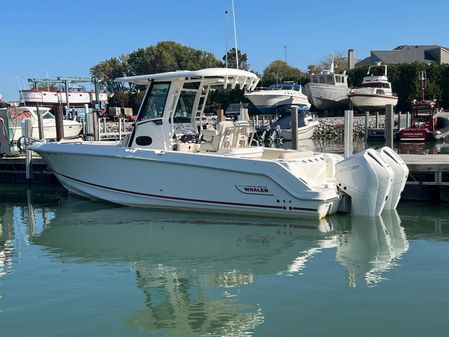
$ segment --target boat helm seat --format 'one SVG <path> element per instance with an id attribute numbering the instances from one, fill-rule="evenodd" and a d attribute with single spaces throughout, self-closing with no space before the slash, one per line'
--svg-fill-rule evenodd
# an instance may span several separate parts
<path id="1" fill-rule="evenodd" d="M 201 150 L 208 152 L 216 152 L 220 149 L 225 148 L 231 148 L 232 144 L 232 140 L 234 135 L 234 123 L 231 121 L 221 121 L 217 126 L 216 130 L 207 129 L 201 131 L 201 138 L 203 142 L 201 144 Z"/>

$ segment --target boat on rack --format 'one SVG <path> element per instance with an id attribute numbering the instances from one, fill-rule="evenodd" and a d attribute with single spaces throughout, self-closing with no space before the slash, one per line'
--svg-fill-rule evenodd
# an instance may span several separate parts
<path id="1" fill-rule="evenodd" d="M 413 100 L 411 107 L 411 124 L 410 126 L 399 131 L 398 138 L 401 141 L 428 141 L 441 139 L 449 135 L 449 120 L 446 118 L 441 116 L 437 116 L 438 112 L 439 112 L 436 100 L 426 100 L 424 92 L 426 77 L 424 72 L 420 72 L 421 90 L 421 100 Z"/>
<path id="2" fill-rule="evenodd" d="M 310 108 L 310 104 L 302 86 L 291 81 L 286 81 L 288 82 L 277 83 L 270 86 L 266 89 L 261 88 L 261 89 L 245 93 L 245 95 L 263 114 L 276 114 L 281 110 L 287 107 L 294 106 Z"/>
<path id="3" fill-rule="evenodd" d="M 22 123 L 26 117 L 31 119 L 32 129 L 32 138 L 39 139 L 39 131 L 37 109 L 36 107 L 12 107 L 7 110 L 8 122 L 8 132 L 10 141 L 17 142 L 22 136 Z M 55 117 L 48 107 L 39 107 L 40 112 L 42 115 L 44 138 L 48 140 L 54 140 L 57 138 L 56 133 L 56 122 Z M 78 137 L 82 129 L 82 123 L 75 120 L 63 120 L 64 138 L 74 138 Z"/>
<path id="4" fill-rule="evenodd" d="M 398 97 L 393 94 L 391 84 L 388 80 L 387 73 L 387 65 L 382 65 L 378 64 L 374 66 L 370 66 L 367 72 L 367 76 L 364 77 L 360 87 L 353 88 L 348 95 L 351 102 L 354 107 L 362 111 L 384 111 L 386 105 L 391 105 L 396 106 L 398 99 Z"/>
<path id="5" fill-rule="evenodd" d="M 305 85 L 305 92 L 310 102 L 316 109 L 323 110 L 343 109 L 347 107 L 349 103 L 348 95 L 350 90 L 348 87 L 348 76 L 346 73 L 340 74 L 334 74 L 334 65 L 332 61 L 330 69 L 324 71 L 320 74 L 312 74 L 310 77 L 310 82 Z"/>
<path id="6" fill-rule="evenodd" d="M 35 89 L 21 90 L 19 91 L 21 99 L 26 106 L 34 106 L 37 104 L 44 106 L 52 107 L 61 104 L 67 104 L 67 99 L 69 105 L 75 107 L 84 107 L 85 104 L 90 104 L 97 101 L 95 92 L 86 90 L 83 86 L 69 88 L 67 93 L 63 90 L 53 90 Z M 108 101 L 108 94 L 104 92 L 99 92 L 99 101 L 104 103 Z"/>
<path id="7" fill-rule="evenodd" d="M 182 71 L 120 78 L 116 81 L 146 85 L 147 89 L 132 132 L 118 145 L 104 145 L 96 143 L 52 143 L 34 142 L 30 148 L 40 155 L 63 185 L 71 192 L 90 198 L 99 199 L 128 206 L 191 210 L 198 211 L 295 218 L 303 217 L 319 219 L 339 211 L 360 215 L 379 215 L 383 209 L 394 209 L 397 205 L 408 174 L 407 166 L 394 151 L 385 147 L 378 151 L 369 149 L 347 158 L 331 153 L 320 153 L 251 146 L 255 128 L 247 121 L 222 121 L 214 128 L 206 128 L 202 123 L 208 93 L 215 87 L 227 87 L 254 90 L 259 80 L 256 75 L 248 71 L 226 68 L 212 68 L 194 71 Z"/>

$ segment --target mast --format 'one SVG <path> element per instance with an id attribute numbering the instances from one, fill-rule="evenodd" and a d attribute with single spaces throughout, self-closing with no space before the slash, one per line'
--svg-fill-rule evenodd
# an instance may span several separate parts
<path id="1" fill-rule="evenodd" d="M 239 69 L 238 53 L 237 38 L 236 28 L 235 13 L 234 0 L 232 0 L 232 4 L 233 18 L 234 36 L 235 44 L 236 64 L 236 69 Z"/>
<path id="2" fill-rule="evenodd" d="M 229 11 L 225 10 L 225 42 L 226 46 L 225 53 L 225 63 L 227 69 L 228 67 L 228 33 L 228 24 L 227 22 L 228 12 Z"/>

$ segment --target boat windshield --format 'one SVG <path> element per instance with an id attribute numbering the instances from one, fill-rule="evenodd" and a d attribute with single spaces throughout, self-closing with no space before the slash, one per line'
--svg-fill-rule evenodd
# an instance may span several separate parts
<path id="1" fill-rule="evenodd" d="M 191 121 L 193 110 L 196 95 L 196 91 L 185 91 L 183 90 L 180 95 L 174 114 L 174 123 L 188 123 Z"/>
<path id="2" fill-rule="evenodd" d="M 141 121 L 153 119 L 158 118 L 162 118 L 167 97 L 170 86 L 170 83 L 163 82 L 165 83 L 155 83 L 151 86 L 150 91 L 147 95 L 144 103 L 137 119 L 137 121 Z"/>
<path id="3" fill-rule="evenodd" d="M 274 84 L 268 87 L 268 90 L 291 90 L 300 91 L 301 89 L 301 85 L 294 83 L 277 83 L 279 84 Z"/>
<path id="4" fill-rule="evenodd" d="M 366 82 L 361 84 L 360 87 L 367 87 L 384 88 L 390 88 L 390 84 L 389 83 L 381 82 Z"/>
<path id="5" fill-rule="evenodd" d="M 48 111 L 46 112 L 42 115 L 43 119 L 55 119 L 55 116 L 50 112 Z"/>
<path id="6" fill-rule="evenodd" d="M 334 77 L 334 75 L 332 74 L 322 74 L 318 75 L 313 75 L 311 79 L 313 83 L 320 83 L 331 84 L 335 84 Z"/>

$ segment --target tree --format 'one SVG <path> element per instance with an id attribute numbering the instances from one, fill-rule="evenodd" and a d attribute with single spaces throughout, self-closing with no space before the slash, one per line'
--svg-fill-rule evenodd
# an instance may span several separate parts
<path id="1" fill-rule="evenodd" d="M 307 74 L 315 74 L 320 73 L 325 70 L 330 70 L 332 61 L 334 64 L 334 69 L 333 69 L 335 73 L 341 73 L 347 69 L 347 57 L 342 53 L 332 53 L 327 56 L 323 59 L 322 59 L 318 65 L 312 64 L 308 65 L 308 69 Z"/>
<path id="2" fill-rule="evenodd" d="M 298 68 L 292 67 L 284 61 L 280 60 L 276 60 L 271 63 L 263 72 L 262 79 L 264 86 L 274 83 L 285 81 L 294 81 L 300 83 L 302 78 L 301 77 L 301 72 Z"/>
<path id="3" fill-rule="evenodd" d="M 122 91 L 124 87 L 123 83 L 117 82 L 113 82 L 115 78 L 126 76 L 129 72 L 128 55 L 123 55 L 117 58 L 115 57 L 101 62 L 95 66 L 91 68 L 91 74 L 99 80 L 106 88 L 109 92 L 114 93 L 112 92 Z"/>
<path id="4" fill-rule="evenodd" d="M 236 57 L 235 48 L 233 48 L 228 51 L 226 55 L 223 56 L 223 61 L 226 62 L 226 57 L 227 55 L 228 64 L 228 68 L 236 68 Z M 239 49 L 237 53 L 238 55 L 238 65 L 239 65 L 238 69 L 247 70 L 248 72 L 249 68 L 249 65 L 247 59 L 247 54 L 245 53 L 242 54 L 240 50 Z"/>

